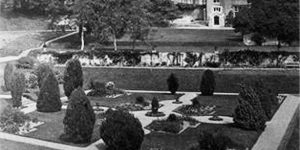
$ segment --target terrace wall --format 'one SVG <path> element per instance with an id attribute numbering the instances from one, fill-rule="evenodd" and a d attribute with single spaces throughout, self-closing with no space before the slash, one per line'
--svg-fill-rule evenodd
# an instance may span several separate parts
<path id="1" fill-rule="evenodd" d="M 299 119 L 299 97 L 288 95 L 288 96 L 278 110 L 271 121 L 267 123 L 267 126 L 265 130 L 261 135 L 254 146 L 253 146 L 252 150 L 285 150 L 296 124 L 297 124 L 297 116 Z"/>
<path id="2" fill-rule="evenodd" d="M 179 91 L 199 91 L 202 73 L 207 69 L 203 68 L 192 68 L 188 69 L 178 68 L 150 68 L 128 67 L 83 67 L 85 85 L 90 80 L 96 78 L 104 82 L 113 81 L 117 87 L 129 90 L 168 90 L 166 81 L 169 75 L 173 73 L 178 77 L 179 81 Z M 299 69 L 238 69 L 240 68 L 231 69 L 213 68 L 212 70 L 214 71 L 216 80 L 216 92 L 226 92 L 235 93 L 239 92 L 239 88 L 238 84 L 244 81 L 252 81 L 258 79 L 263 79 L 267 85 L 276 89 L 281 93 L 299 93 Z M 62 72 L 64 70 L 64 66 L 57 66 L 56 68 Z"/>

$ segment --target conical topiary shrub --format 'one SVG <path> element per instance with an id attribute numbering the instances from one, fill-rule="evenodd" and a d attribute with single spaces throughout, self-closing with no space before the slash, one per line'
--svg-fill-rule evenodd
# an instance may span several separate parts
<path id="1" fill-rule="evenodd" d="M 179 85 L 177 77 L 172 73 L 167 80 L 168 88 L 172 95 L 173 94 L 174 95 L 178 89 Z"/>
<path id="2" fill-rule="evenodd" d="M 216 84 L 214 75 L 213 71 L 212 71 L 208 69 L 209 70 L 205 70 L 205 72 L 203 74 L 201 82 L 200 90 L 202 95 L 206 96 L 210 96 L 213 95 L 215 88 Z"/>
<path id="3" fill-rule="evenodd" d="M 114 111 L 110 110 L 106 112 L 106 119 L 102 124 L 100 128 L 100 133 L 101 137 L 105 143 L 108 147 L 107 149 L 116 150 L 139 150 L 143 141 L 144 136 L 144 132 L 141 124 L 140 121 L 131 114 L 127 112 L 119 110 Z"/>
<path id="4" fill-rule="evenodd" d="M 64 127 L 64 133 L 60 138 L 65 141 L 69 142 L 78 143 L 85 143 L 90 141 L 92 137 L 93 130 L 95 122 L 95 115 L 92 107 L 88 98 L 81 87 L 80 87 L 76 89 L 75 89 L 70 96 L 69 103 L 67 107 L 66 115 L 65 116 L 63 121 Z"/>
<path id="5" fill-rule="evenodd" d="M 4 90 L 9 91 L 11 90 L 12 80 L 13 79 L 11 79 L 15 70 L 16 69 L 14 64 L 10 63 L 7 63 L 4 69 L 4 81 L 5 87 L 4 85 Z"/>
<path id="6" fill-rule="evenodd" d="M 17 72 L 14 72 L 11 78 L 12 81 L 10 89 L 11 89 L 11 94 L 13 103 L 13 107 L 20 107 L 22 104 L 22 95 L 25 89 L 25 77 L 23 73 L 19 72 L 15 71 Z"/>
<path id="7" fill-rule="evenodd" d="M 37 77 L 38 87 L 40 88 L 42 87 L 42 83 L 44 79 L 49 75 L 47 74 L 53 73 L 53 71 L 50 65 L 44 63 L 40 64 L 35 70 L 35 73 Z"/>
<path id="8" fill-rule="evenodd" d="M 267 118 L 264 111 L 261 106 L 261 104 L 258 97 L 254 91 L 251 87 L 247 87 L 243 85 L 238 99 L 239 103 L 236 109 L 235 110 L 234 117 L 234 121 L 236 125 L 242 128 L 248 129 L 251 130 L 263 130 L 265 127 L 265 123 L 267 119 Z"/>
<path id="9" fill-rule="evenodd" d="M 47 76 L 43 79 L 38 97 L 37 104 L 36 103 L 37 111 L 44 112 L 56 112 L 61 110 L 62 102 L 61 104 L 60 96 L 60 92 L 57 79 L 53 73 L 54 72 L 49 72 Z"/>
<path id="10" fill-rule="evenodd" d="M 64 76 L 63 78 L 64 82 L 63 86 L 65 93 L 66 96 L 69 98 L 73 90 L 79 87 L 82 87 L 83 85 L 83 74 L 81 65 L 79 60 L 77 59 L 72 59 L 67 62 L 66 68 L 64 72 Z"/>

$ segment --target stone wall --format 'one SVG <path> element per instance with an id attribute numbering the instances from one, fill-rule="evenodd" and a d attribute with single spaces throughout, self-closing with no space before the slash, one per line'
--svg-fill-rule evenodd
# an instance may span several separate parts
<path id="1" fill-rule="evenodd" d="M 265 130 L 261 135 L 254 146 L 253 146 L 252 150 L 285 150 L 290 137 L 291 136 L 294 129 L 295 124 L 296 126 L 297 117 L 299 117 L 299 104 L 300 100 L 299 97 L 294 96 L 290 95 L 287 95 L 287 97 L 281 106 L 273 117 L 271 121 L 267 123 L 267 126 Z"/>

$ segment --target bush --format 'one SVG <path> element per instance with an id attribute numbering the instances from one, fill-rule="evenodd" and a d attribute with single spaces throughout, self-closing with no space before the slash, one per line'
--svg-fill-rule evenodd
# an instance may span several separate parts
<path id="1" fill-rule="evenodd" d="M 33 89 L 38 87 L 38 80 L 37 82 L 38 78 L 35 74 L 31 73 L 29 75 L 25 77 L 26 79 L 25 78 L 26 82 L 25 80 L 26 86 L 28 88 L 29 88 Z"/>
<path id="2" fill-rule="evenodd" d="M 172 73 L 167 80 L 168 88 L 172 95 L 173 94 L 174 95 L 178 89 L 179 86 L 177 77 Z"/>
<path id="3" fill-rule="evenodd" d="M 72 59 L 67 62 L 65 71 L 64 72 L 64 78 L 63 76 L 64 82 L 63 86 L 65 93 L 65 95 L 69 98 L 73 90 L 79 87 L 82 87 L 83 85 L 83 74 L 81 65 L 79 60 L 77 59 Z"/>
<path id="4" fill-rule="evenodd" d="M 153 114 L 158 113 L 159 106 L 159 102 L 157 98 L 155 97 L 153 97 L 151 104 L 151 109 Z"/>
<path id="5" fill-rule="evenodd" d="M 109 150 L 139 150 L 143 141 L 144 136 L 144 132 L 141 124 L 140 121 L 131 114 L 130 113 L 119 110 L 113 111 L 112 110 L 106 114 L 106 119 L 102 124 L 100 128 L 100 133 L 101 137 L 105 143 L 108 147 Z"/>
<path id="6" fill-rule="evenodd" d="M 53 74 L 53 72 L 51 66 L 47 64 L 43 63 L 39 65 L 35 70 L 36 71 L 34 71 L 37 77 L 38 87 L 40 88 L 42 87 L 42 83 L 45 78 L 51 73 Z"/>
<path id="7" fill-rule="evenodd" d="M 37 111 L 42 112 L 56 112 L 61 110 L 62 102 L 61 104 L 60 96 L 60 92 L 57 79 L 56 79 L 54 74 L 52 73 L 54 72 L 49 72 L 49 74 L 43 79 L 41 88 L 40 89 L 36 106 L 37 107 Z"/>
<path id="8" fill-rule="evenodd" d="M 213 71 L 209 70 L 206 70 L 203 74 L 201 82 L 200 90 L 202 95 L 209 96 L 213 95 L 215 88 L 216 84 L 214 75 Z"/>
<path id="9" fill-rule="evenodd" d="M 97 80 L 91 80 L 90 83 L 90 87 L 91 91 L 86 95 L 90 96 L 105 96 L 107 94 L 106 91 L 105 83 L 104 82 L 100 82 L 102 81 L 95 79 Z"/>
<path id="10" fill-rule="evenodd" d="M 27 56 L 25 57 L 21 57 L 21 58 L 17 60 L 17 65 L 16 63 L 17 68 L 32 69 L 34 66 L 35 62 L 34 58 Z"/>
<path id="11" fill-rule="evenodd" d="M 10 63 L 7 63 L 4 70 L 4 74 L 5 90 L 10 91 L 11 89 L 12 79 L 11 79 L 13 75 L 13 73 L 15 70 L 16 69 L 14 64 Z"/>
<path id="12" fill-rule="evenodd" d="M 64 134 L 60 136 L 61 139 L 68 142 L 79 143 L 83 143 L 90 142 L 93 132 L 95 121 L 95 115 L 92 107 L 88 98 L 81 87 L 80 87 L 76 89 L 75 89 L 70 96 L 70 101 L 67 107 L 66 114 L 63 121 L 64 127 Z"/>
<path id="13" fill-rule="evenodd" d="M 177 116 L 174 114 L 170 114 L 167 119 L 167 121 L 172 121 L 170 122 L 178 121 L 179 120 Z"/>
<path id="14" fill-rule="evenodd" d="M 213 133 L 215 134 L 210 134 L 210 133 L 203 131 L 205 132 L 201 132 L 201 133 L 198 140 L 198 146 L 196 147 L 191 148 L 190 150 L 225 150 L 229 148 L 228 146 L 232 144 L 232 142 L 230 138 L 219 133 L 220 132 Z"/>
<path id="15" fill-rule="evenodd" d="M 149 102 L 147 100 L 146 102 L 143 96 L 139 96 L 137 97 L 136 98 L 135 104 L 136 102 L 136 104 L 140 104 L 144 106 L 149 106 Z"/>
<path id="16" fill-rule="evenodd" d="M 13 108 L 11 106 L 5 107 L 0 116 L 0 128 L 5 132 L 16 134 L 19 130 L 19 126 L 23 124 L 28 120 L 30 120 L 29 116 L 25 115 L 24 113 L 17 109 Z"/>
<path id="17" fill-rule="evenodd" d="M 13 103 L 13 107 L 20 107 L 22 104 L 22 95 L 25 90 L 25 77 L 23 73 L 19 72 L 16 71 L 12 76 L 11 94 Z"/>
<path id="18" fill-rule="evenodd" d="M 263 130 L 265 127 L 265 123 L 267 119 L 267 118 L 259 100 L 258 96 L 252 88 L 248 86 L 242 85 L 240 94 L 238 100 L 239 103 L 235 110 L 234 117 L 234 121 L 236 125 L 242 128 L 252 130 Z"/>
<path id="19" fill-rule="evenodd" d="M 273 90 L 266 86 L 262 80 L 259 80 L 254 83 L 254 89 L 256 94 L 257 94 L 261 104 L 262 108 L 264 111 L 269 121 L 272 117 L 274 109 L 278 107 L 279 103 L 278 104 L 277 94 Z"/>
<path id="20" fill-rule="evenodd" d="M 199 103 L 198 98 L 194 98 L 190 101 L 192 101 L 192 106 L 195 107 L 199 107 L 200 105 L 200 101 Z"/>

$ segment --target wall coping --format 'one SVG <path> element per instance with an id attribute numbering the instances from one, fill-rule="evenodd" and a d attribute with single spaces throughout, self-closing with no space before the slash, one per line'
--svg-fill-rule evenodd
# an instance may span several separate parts
<path id="1" fill-rule="evenodd" d="M 252 148 L 252 150 L 280 150 L 285 149 L 285 145 L 287 144 L 289 138 L 290 138 L 292 130 L 294 129 L 290 127 L 294 124 L 296 116 L 300 114 L 299 113 L 300 98 L 292 95 L 287 95 L 286 99 L 284 101 L 279 108 L 273 117 L 271 121 L 266 123 L 266 127 L 264 131 L 260 136 L 255 144 Z"/>
<path id="2" fill-rule="evenodd" d="M 246 68 L 223 68 L 225 67 L 219 68 L 201 67 L 196 68 L 188 67 L 190 68 L 178 67 L 144 67 L 136 66 L 138 67 L 126 66 L 90 66 L 82 66 L 82 68 L 100 68 L 117 69 L 146 69 L 155 70 L 153 69 L 162 70 L 160 69 L 169 70 L 173 70 L 171 69 L 178 70 L 206 70 L 208 69 L 218 71 L 229 71 L 233 70 L 234 71 L 238 71 L 242 70 L 243 71 L 247 70 L 252 71 L 300 71 L 300 68 L 248 68 L 250 67 Z M 56 67 L 66 67 L 66 65 L 53 65 Z"/>

